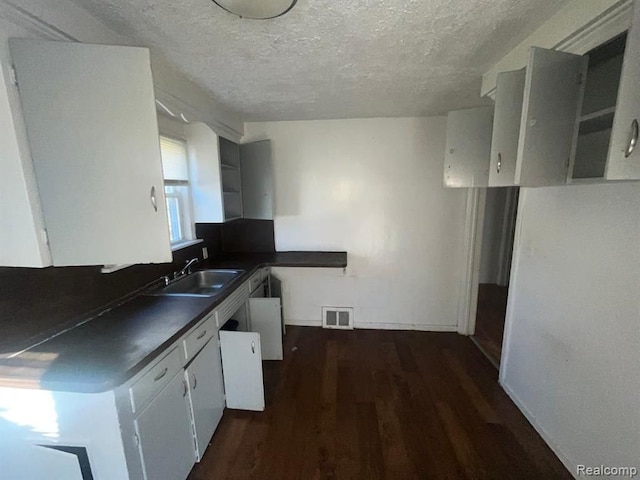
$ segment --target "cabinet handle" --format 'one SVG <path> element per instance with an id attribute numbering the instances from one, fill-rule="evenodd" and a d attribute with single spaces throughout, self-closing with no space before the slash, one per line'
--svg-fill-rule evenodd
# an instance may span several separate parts
<path id="1" fill-rule="evenodd" d="M 195 390 L 197 386 L 197 379 L 195 373 L 192 374 L 193 380 L 193 389 Z"/>
<path id="2" fill-rule="evenodd" d="M 631 125 L 631 133 L 629 141 L 627 146 L 625 150 L 625 158 L 628 158 L 632 153 L 635 147 L 638 140 L 639 133 L 639 129 L 638 120 L 634 119 Z"/>
<path id="3" fill-rule="evenodd" d="M 496 166 L 497 173 L 500 173 L 502 161 L 501 153 L 498 153 L 498 157 L 497 168 Z"/>
<path id="4" fill-rule="evenodd" d="M 167 373 L 168 371 L 168 367 L 165 367 L 154 379 L 154 381 L 158 381 L 164 377 Z"/>
<path id="5" fill-rule="evenodd" d="M 183 379 L 182 381 L 183 387 L 183 397 L 186 397 L 188 393 L 188 386 L 186 380 Z"/>
<path id="6" fill-rule="evenodd" d="M 153 207 L 155 212 L 159 211 L 158 210 L 156 195 L 155 186 L 152 186 L 150 192 L 150 197 L 151 203 Z"/>
<path id="7" fill-rule="evenodd" d="M 255 342 L 252 341 L 251 344 L 251 349 L 253 354 L 255 354 Z"/>
<path id="8" fill-rule="evenodd" d="M 206 329 L 200 333 L 197 337 L 197 340 L 201 339 L 206 335 L 207 331 Z"/>

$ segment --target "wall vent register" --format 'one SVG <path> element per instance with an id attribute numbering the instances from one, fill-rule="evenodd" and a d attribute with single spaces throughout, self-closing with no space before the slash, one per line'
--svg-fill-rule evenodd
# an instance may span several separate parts
<path id="1" fill-rule="evenodd" d="M 322 314 L 323 328 L 342 329 L 353 329 L 353 307 L 322 307 Z"/>

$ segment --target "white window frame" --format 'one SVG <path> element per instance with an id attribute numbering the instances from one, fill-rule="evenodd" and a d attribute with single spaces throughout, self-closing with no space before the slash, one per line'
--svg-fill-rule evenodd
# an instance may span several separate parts
<path id="1" fill-rule="evenodd" d="M 168 219 L 170 230 L 172 225 L 171 212 L 169 204 L 170 199 L 176 199 L 179 205 L 178 211 L 179 221 L 179 228 L 181 232 L 180 238 L 171 241 L 172 250 L 176 250 L 199 242 L 195 236 L 195 228 L 193 210 L 191 185 L 190 180 L 170 180 L 164 179 L 164 187 Z M 164 138 L 184 144 L 185 159 L 188 167 L 189 159 L 187 141 L 183 138 L 160 131 L 160 139 Z M 178 193 L 168 192 L 167 189 L 173 187 L 186 187 L 186 193 L 182 195 Z"/>

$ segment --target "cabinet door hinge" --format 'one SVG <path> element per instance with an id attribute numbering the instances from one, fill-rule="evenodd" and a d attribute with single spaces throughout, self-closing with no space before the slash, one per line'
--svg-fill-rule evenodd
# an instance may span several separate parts
<path id="1" fill-rule="evenodd" d="M 577 85 L 582 85 L 584 81 L 584 78 L 585 76 L 583 72 L 579 72 L 577 78 Z"/>
<path id="2" fill-rule="evenodd" d="M 13 85 L 18 88 L 19 88 L 17 73 L 14 65 L 11 65 L 10 72 L 10 80 Z"/>

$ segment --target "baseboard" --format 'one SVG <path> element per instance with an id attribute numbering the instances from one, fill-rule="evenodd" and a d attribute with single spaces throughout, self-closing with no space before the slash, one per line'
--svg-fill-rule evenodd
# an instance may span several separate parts
<path id="1" fill-rule="evenodd" d="M 578 478 L 576 470 L 576 466 L 553 440 L 543 427 L 537 422 L 536 418 L 533 414 L 524 404 L 513 390 L 504 382 L 500 379 L 499 383 L 503 389 L 523 414 L 528 421 L 551 449 L 569 472 L 574 478 Z"/>
<path id="2" fill-rule="evenodd" d="M 355 329 L 367 329 L 390 330 L 394 330 L 405 331 L 403 330 L 418 331 L 445 332 L 457 332 L 457 325 L 439 325 L 417 324 L 389 323 L 363 322 L 357 322 L 353 325 Z M 285 325 L 298 326 L 305 326 L 322 327 L 322 323 L 321 320 L 311 320 L 289 319 L 285 319 Z"/>
<path id="3" fill-rule="evenodd" d="M 285 319 L 285 325 L 298 326 L 305 326 L 322 327 L 322 322 L 320 319 L 316 320 L 311 320 L 289 319 Z"/>
<path id="4" fill-rule="evenodd" d="M 440 325 L 420 324 L 388 323 L 366 322 L 357 322 L 353 325 L 355 329 L 369 329 L 392 330 L 404 330 L 421 331 L 444 332 L 457 332 L 457 325 Z"/>

